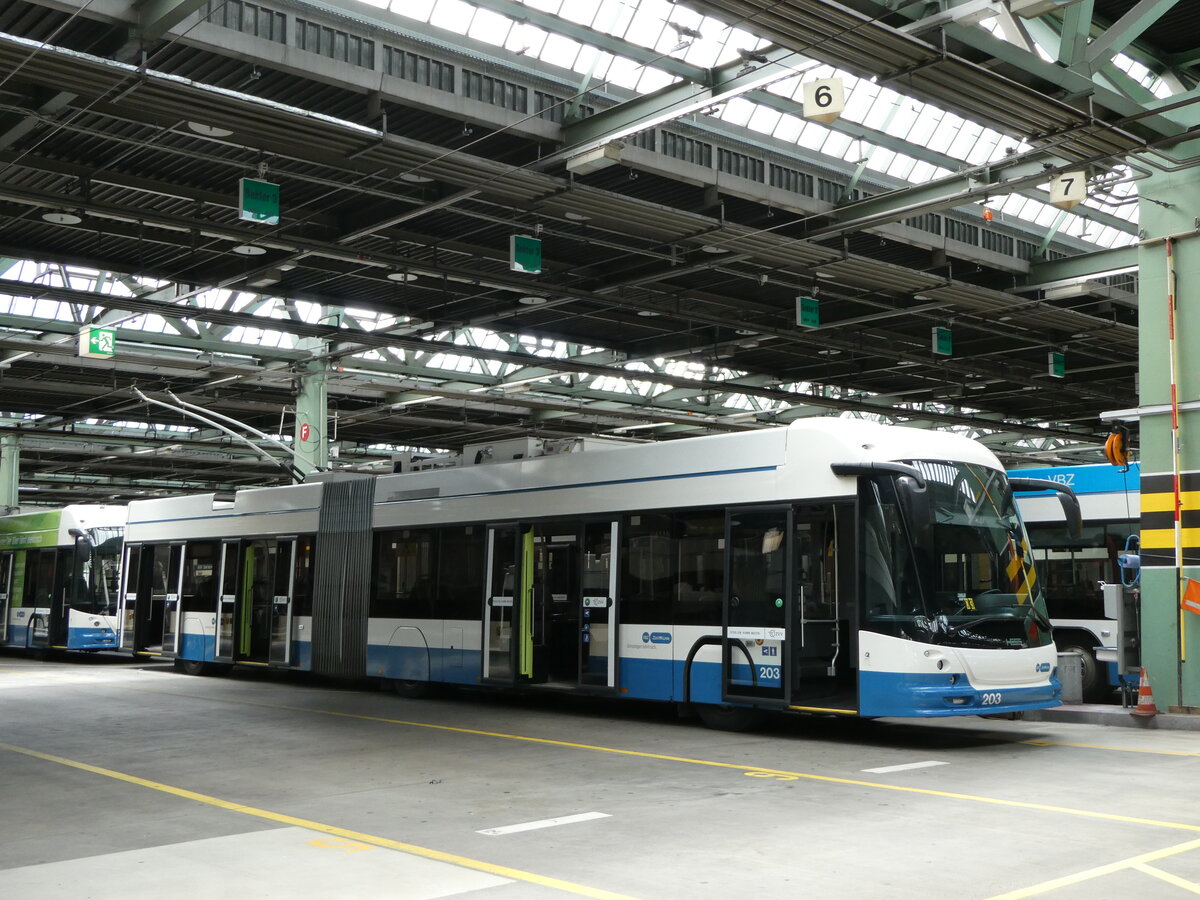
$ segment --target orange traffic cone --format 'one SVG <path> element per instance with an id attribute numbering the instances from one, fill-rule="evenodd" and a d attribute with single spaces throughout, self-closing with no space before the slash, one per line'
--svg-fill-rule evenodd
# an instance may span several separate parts
<path id="1" fill-rule="evenodd" d="M 1153 716 L 1157 714 L 1157 709 L 1155 704 L 1145 668 L 1141 666 L 1138 694 L 1138 704 L 1131 714 L 1137 716 Z"/>

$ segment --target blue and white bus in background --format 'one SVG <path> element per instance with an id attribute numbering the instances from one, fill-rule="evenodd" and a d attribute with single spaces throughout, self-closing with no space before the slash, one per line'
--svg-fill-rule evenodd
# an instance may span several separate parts
<path id="1" fill-rule="evenodd" d="M 1113 619 L 1106 617 L 1101 585 L 1122 584 L 1136 589 L 1137 570 L 1123 570 L 1117 561 L 1125 553 L 1139 553 L 1140 513 L 1140 465 L 1134 461 L 1127 470 L 1108 464 L 1012 469 L 1010 475 L 1056 481 L 1072 488 L 1076 492 L 1083 523 L 1081 535 L 1072 535 L 1063 521 L 1062 513 L 1050 492 L 1022 494 L 1017 503 L 1027 527 L 1059 651 L 1077 653 L 1083 661 L 1084 700 L 1099 701 L 1114 698 L 1114 690 L 1121 682 L 1115 663 L 1096 659 L 1114 656 L 1117 633 Z"/>
<path id="2" fill-rule="evenodd" d="M 0 517 L 0 646 L 47 650 L 113 650 L 118 646 L 118 569 L 126 510 L 124 506 L 72 505 L 56 509 L 18 512 Z"/>
<path id="3" fill-rule="evenodd" d="M 690 704 L 710 726 L 745 727 L 763 710 L 916 717 L 1008 713 L 1058 705 L 1061 694 L 1047 610 L 1012 491 L 1043 489 L 1052 483 L 1009 480 L 995 456 L 979 443 L 949 434 L 842 419 L 812 418 L 781 428 L 647 444 L 528 440 L 465 448 L 458 465 L 384 475 L 318 474 L 297 485 L 238 491 L 231 501 L 209 494 L 130 503 L 122 599 L 128 650 L 172 657 L 191 674 L 238 664 L 297 669 L 328 675 L 387 679 L 408 696 L 438 684 L 563 691 Z"/>

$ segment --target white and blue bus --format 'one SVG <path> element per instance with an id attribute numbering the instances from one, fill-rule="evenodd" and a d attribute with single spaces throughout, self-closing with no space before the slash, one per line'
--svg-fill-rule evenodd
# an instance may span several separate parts
<path id="1" fill-rule="evenodd" d="M 1123 570 L 1118 561 L 1124 553 L 1138 554 L 1140 547 L 1140 464 L 1133 462 L 1125 469 L 1106 464 L 1032 468 L 1009 471 L 1009 475 L 1056 481 L 1072 488 L 1077 496 L 1083 523 L 1081 534 L 1071 534 L 1064 523 L 1061 511 L 1051 492 L 1023 494 L 1017 502 L 1027 528 L 1059 651 L 1076 653 L 1082 660 L 1084 699 L 1091 701 L 1113 699 L 1122 679 L 1115 663 L 1098 660 L 1097 655 L 1113 657 L 1118 636 L 1114 620 L 1106 616 L 1101 586 L 1107 584 L 1136 585 L 1136 570 Z"/>
<path id="2" fill-rule="evenodd" d="M 546 447 L 531 441 L 520 454 L 468 447 L 461 466 L 381 476 L 318 473 L 299 485 L 238 491 L 231 501 L 212 494 L 131 502 L 126 536 L 125 645 L 134 652 L 174 656 L 189 673 L 238 664 L 300 669 L 329 675 L 388 679 L 403 693 L 418 694 L 434 683 L 556 690 L 692 704 L 708 724 L 739 728 L 763 708 L 878 717 L 1013 713 L 1060 703 L 1050 625 L 1012 490 L 1044 489 L 1049 483 L 1010 481 L 995 456 L 977 442 L 948 434 L 841 419 L 807 419 L 779 429 L 535 456 Z"/>
<path id="3" fill-rule="evenodd" d="M 63 508 L 20 512 L 0 517 L 0 646 L 45 650 L 113 650 L 118 646 L 118 569 L 126 510 L 123 506 L 69 505 Z"/>

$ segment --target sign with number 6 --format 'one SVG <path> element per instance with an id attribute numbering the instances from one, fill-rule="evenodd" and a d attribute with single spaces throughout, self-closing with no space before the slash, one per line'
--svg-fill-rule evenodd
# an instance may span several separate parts
<path id="1" fill-rule="evenodd" d="M 1087 174 L 1083 171 L 1068 171 L 1060 174 L 1052 179 L 1050 183 L 1050 201 L 1052 205 L 1064 209 L 1070 209 L 1084 202 L 1087 198 Z"/>
<path id="2" fill-rule="evenodd" d="M 803 115 L 805 119 L 827 124 L 839 118 L 845 107 L 843 82 L 841 78 L 828 79 L 806 82 L 803 87 Z"/>

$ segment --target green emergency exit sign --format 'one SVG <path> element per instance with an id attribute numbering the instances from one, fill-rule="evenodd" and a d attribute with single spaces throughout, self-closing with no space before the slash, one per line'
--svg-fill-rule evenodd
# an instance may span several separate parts
<path id="1" fill-rule="evenodd" d="M 279 185 L 251 178 L 242 178 L 240 182 L 239 197 L 239 220 L 272 225 L 278 224 L 280 219 L 280 192 Z"/>
<path id="2" fill-rule="evenodd" d="M 86 326 L 79 331 L 78 356 L 89 358 L 112 358 L 115 354 L 115 329 L 91 326 Z"/>

